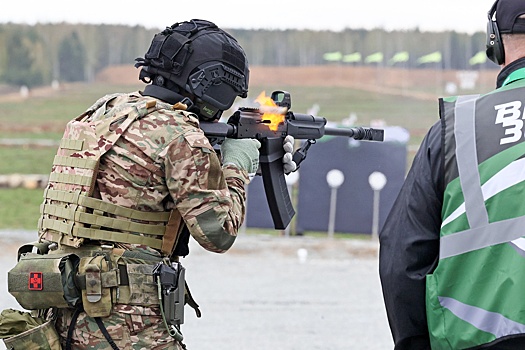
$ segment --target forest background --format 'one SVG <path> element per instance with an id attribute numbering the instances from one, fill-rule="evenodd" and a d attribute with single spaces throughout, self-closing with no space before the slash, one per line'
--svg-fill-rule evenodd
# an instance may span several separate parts
<path id="1" fill-rule="evenodd" d="M 481 32 L 469 34 L 452 31 L 436 32 L 422 32 L 416 29 L 400 31 L 349 29 L 341 31 L 287 30 L 263 30 L 227 29 L 240 43 L 247 53 L 251 66 L 301 66 L 326 65 L 392 67 L 407 69 L 480 70 L 498 68 L 495 64 L 486 60 L 484 53 L 485 33 Z M 9 23 L 0 25 L 0 83 L 31 87 L 58 81 L 66 82 L 79 81 L 93 81 L 98 72 L 109 66 L 128 64 L 133 64 L 135 58 L 143 56 L 157 30 L 144 28 L 140 26 L 71 24 L 46 24 L 26 25 Z"/>

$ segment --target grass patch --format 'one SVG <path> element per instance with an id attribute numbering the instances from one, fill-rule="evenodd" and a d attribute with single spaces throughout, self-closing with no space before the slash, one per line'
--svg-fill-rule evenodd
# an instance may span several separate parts
<path id="1" fill-rule="evenodd" d="M 63 130 L 62 132 L 55 131 L 57 132 L 51 131 L 11 131 L 7 134 L 1 134 L 1 138 L 6 140 L 15 139 L 39 140 L 46 140 L 46 141 L 50 140 L 58 142 L 61 138 L 63 134 Z"/>
<path id="2" fill-rule="evenodd" d="M 16 173 L 21 174 L 48 174 L 51 170 L 52 162 L 56 152 L 56 147 L 0 147 L 0 158 L 2 161 L 0 169 L 0 174 L 12 174 Z"/>
<path id="3" fill-rule="evenodd" d="M 21 101 L 10 101 L 0 102 L 0 121 L 2 128 L 18 130 L 26 128 L 37 134 L 48 132 L 51 130 L 58 132 L 62 132 L 66 122 L 74 118 L 82 113 L 100 98 L 106 94 L 117 92 L 129 92 L 137 89 L 137 86 L 126 86 L 102 84 L 73 84 L 62 90 L 57 93 L 46 96 L 37 96 Z"/>
<path id="4" fill-rule="evenodd" d="M 352 115 L 357 117 L 355 124 L 359 126 L 369 125 L 372 120 L 382 119 L 389 125 L 404 127 L 411 132 L 410 145 L 418 145 L 427 129 L 438 120 L 437 101 L 425 101 L 403 96 L 385 95 L 341 87 L 271 86 L 257 86 L 251 85 L 249 99 L 236 101 L 238 106 L 248 106 L 264 90 L 268 96 L 275 90 L 285 90 L 290 92 L 292 97 L 292 111 L 305 114 L 314 104 L 319 106 L 318 115 L 336 123 Z M 8 101 L 0 102 L 0 138 L 10 139 L 14 138 L 60 140 L 66 123 L 83 112 L 102 96 L 109 93 L 135 91 L 143 87 L 100 84 L 77 84 L 69 85 L 63 90 L 45 97 L 34 97 L 21 101 Z M 0 228 L 12 228 L 35 229 L 39 214 L 39 206 L 42 200 L 42 190 L 8 189 L 0 189 Z M 0 174 L 18 173 L 23 174 L 49 174 L 56 147 L 17 147 L 0 147 Z M 326 236 L 326 233 L 307 232 L 309 236 Z M 336 234 L 335 237 L 350 237 L 349 234 Z M 225 117 L 233 114 L 232 110 L 224 113 Z M 281 234 L 280 231 L 267 230 L 273 234 Z M 366 237 L 370 236 L 357 234 L 353 238 Z"/>
<path id="5" fill-rule="evenodd" d="M 416 99 L 405 96 L 395 96 L 339 87 L 302 87 L 250 86 L 250 99 L 254 99 L 262 90 L 269 96 L 273 90 L 285 90 L 291 93 L 292 99 L 292 110 L 298 113 L 304 113 L 315 104 L 319 106 L 319 116 L 325 117 L 331 121 L 338 122 L 352 114 L 357 116 L 356 125 L 367 125 L 373 120 L 382 119 L 389 125 L 405 127 L 410 130 L 417 129 L 427 129 L 439 119 L 437 101 L 429 101 Z M 237 101 L 242 104 L 242 100 Z"/>
<path id="6" fill-rule="evenodd" d="M 37 230 L 38 220 L 40 216 L 39 211 L 39 207 L 43 200 L 43 189 L 38 189 L 32 190 L 20 188 L 12 189 L 2 189 L 0 191 L 0 229 L 14 229 Z"/>

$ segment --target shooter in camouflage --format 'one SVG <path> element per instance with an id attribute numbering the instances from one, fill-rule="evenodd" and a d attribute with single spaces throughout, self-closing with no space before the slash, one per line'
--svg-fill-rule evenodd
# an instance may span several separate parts
<path id="1" fill-rule="evenodd" d="M 42 216 L 39 225 L 40 241 L 50 243 L 50 254 L 74 254 L 80 258 L 75 284 L 81 292 L 81 303 L 66 295 L 70 308 L 58 308 L 56 327 L 65 349 L 184 349 L 178 324 L 166 324 L 153 273 L 159 261 L 171 266 L 188 253 L 188 242 L 191 235 L 206 250 L 221 253 L 231 248 L 245 215 L 245 186 L 257 168 L 260 143 L 256 140 L 226 140 L 221 146 L 221 161 L 199 127 L 199 120 L 218 120 L 223 111 L 231 107 L 237 96 L 246 97 L 249 73 L 246 55 L 235 39 L 212 23 L 203 19 L 173 24 L 155 36 L 145 57 L 137 59 L 136 68 L 141 67 L 140 79 L 148 84 L 143 91 L 104 96 L 83 114 L 68 124 L 55 161 L 41 210 Z M 199 310 L 186 289 L 186 302 Z"/>

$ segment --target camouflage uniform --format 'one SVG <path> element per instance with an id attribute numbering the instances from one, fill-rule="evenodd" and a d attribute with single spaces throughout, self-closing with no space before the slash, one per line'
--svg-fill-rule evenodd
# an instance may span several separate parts
<path id="1" fill-rule="evenodd" d="M 229 249 L 234 242 L 237 230 L 244 220 L 245 191 L 244 186 L 248 181 L 247 172 L 229 164 L 221 170 L 220 162 L 208 140 L 199 128 L 198 117 L 194 114 L 178 110 L 160 110 L 140 119 L 130 126 L 113 148 L 108 151 L 101 161 L 97 183 L 102 200 L 126 207 L 149 212 L 169 211 L 176 206 L 192 235 L 202 247 L 208 250 L 221 253 Z M 111 108 L 130 99 L 141 99 L 139 92 L 116 98 L 107 108 Z"/>
<path id="2" fill-rule="evenodd" d="M 235 240 L 237 230 L 244 220 L 245 200 L 244 185 L 249 181 L 246 172 L 232 165 L 222 166 L 210 143 L 199 128 L 198 116 L 157 100 L 162 107 L 134 121 L 107 152 L 101 157 L 94 195 L 103 201 L 144 212 L 168 212 L 176 207 L 192 237 L 207 250 L 220 253 L 229 249 Z M 126 305 L 113 303 L 110 316 L 101 318 L 109 333 L 120 349 L 178 349 L 182 348 L 168 334 L 157 306 Z M 73 333 L 73 348 L 111 349 L 93 318 L 81 312 Z M 122 106 L 156 99 L 142 96 L 139 91 L 127 94 L 118 94 L 92 114 L 91 119 L 101 118 Z M 57 330 L 64 343 L 74 309 L 60 309 L 57 324 Z M 131 244 L 120 244 L 113 242 L 125 250 L 148 249 Z M 149 247 L 150 253 L 157 254 L 161 259 L 161 254 Z M 62 247 L 59 251 L 77 249 L 73 247 Z M 41 236 L 46 238 L 45 232 L 41 232 Z"/>
<path id="3" fill-rule="evenodd" d="M 183 350 L 182 346 L 171 338 L 167 331 L 158 308 L 144 307 L 118 304 L 114 306 L 111 316 L 103 319 L 104 324 L 110 336 L 119 349 L 147 350 L 154 349 L 158 349 Z M 94 319 L 88 316 L 84 313 L 81 313 L 77 320 L 74 331 L 72 345 L 72 349 L 111 349 L 111 348 Z M 72 315 L 72 311 L 65 309 L 60 309 L 60 316 L 57 321 L 56 325 L 57 331 L 64 345 Z"/>

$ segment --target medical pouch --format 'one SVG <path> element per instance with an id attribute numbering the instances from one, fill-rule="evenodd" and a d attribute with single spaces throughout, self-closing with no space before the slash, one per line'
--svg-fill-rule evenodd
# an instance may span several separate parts
<path id="1" fill-rule="evenodd" d="M 8 290 L 23 308 L 29 310 L 46 309 L 52 307 L 64 308 L 69 307 L 75 307 L 80 301 L 80 292 L 75 286 L 74 279 L 79 261 L 79 257 L 72 253 L 64 254 L 49 254 L 43 255 L 32 253 L 26 253 L 21 255 L 19 260 L 15 267 L 8 272 Z"/>

